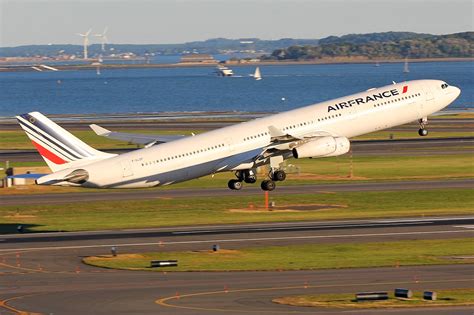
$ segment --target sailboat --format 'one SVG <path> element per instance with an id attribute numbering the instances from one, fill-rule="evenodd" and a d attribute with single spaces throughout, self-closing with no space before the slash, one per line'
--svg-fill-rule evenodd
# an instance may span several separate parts
<path id="1" fill-rule="evenodd" d="M 253 75 L 254 79 L 256 80 L 260 80 L 262 79 L 259 67 L 257 67 Z"/>
<path id="2" fill-rule="evenodd" d="M 408 73 L 410 72 L 408 66 L 408 60 L 409 59 L 405 58 L 404 69 L 403 68 L 403 73 Z"/>

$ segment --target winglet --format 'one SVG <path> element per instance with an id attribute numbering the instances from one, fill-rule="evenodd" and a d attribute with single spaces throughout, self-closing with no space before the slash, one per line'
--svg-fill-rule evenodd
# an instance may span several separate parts
<path id="1" fill-rule="evenodd" d="M 279 129 L 272 125 L 273 126 L 268 126 L 269 133 L 272 138 L 281 137 L 287 135 L 284 133 Z"/>
<path id="2" fill-rule="evenodd" d="M 101 136 L 106 136 L 110 134 L 111 132 L 111 131 L 104 128 L 100 126 L 95 124 L 92 124 L 88 126 L 98 135 Z"/>

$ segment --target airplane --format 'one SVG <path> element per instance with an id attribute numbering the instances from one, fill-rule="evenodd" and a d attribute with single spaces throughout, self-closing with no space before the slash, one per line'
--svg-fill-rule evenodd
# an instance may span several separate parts
<path id="1" fill-rule="evenodd" d="M 119 155 L 99 151 L 91 147 L 40 113 L 34 112 L 16 116 L 19 123 L 50 168 L 52 174 L 36 174 L 36 184 L 43 185 L 77 186 L 92 188 L 143 188 L 169 185 L 221 172 L 233 172 L 236 176 L 228 181 L 228 188 L 235 190 L 242 189 L 243 183 L 252 184 L 257 182 L 256 168 L 269 165 L 269 172 L 261 182 L 261 188 L 266 191 L 274 190 L 277 182 L 287 179 L 282 165 L 285 159 L 317 158 L 338 156 L 350 152 L 349 138 L 416 121 L 420 124 L 419 135 L 425 137 L 428 133 L 426 128 L 428 116 L 448 106 L 460 95 L 460 89 L 439 80 L 415 80 L 369 89 L 363 92 L 307 106 L 191 136 L 163 136 L 141 135 L 110 131 L 97 125 L 89 125 L 98 135 L 146 145 L 142 148 Z"/>

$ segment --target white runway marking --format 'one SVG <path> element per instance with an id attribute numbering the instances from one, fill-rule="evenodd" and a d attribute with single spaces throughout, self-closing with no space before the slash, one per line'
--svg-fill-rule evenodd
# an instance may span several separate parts
<path id="1" fill-rule="evenodd" d="M 451 230 L 445 230 L 443 231 L 429 231 L 407 232 L 379 233 L 357 234 L 329 235 L 299 236 L 277 237 L 230 239 L 195 240 L 185 241 L 156 242 L 140 243 L 121 243 L 87 245 L 65 246 L 36 247 L 24 248 L 26 247 L 6 249 L 0 249 L 0 252 L 19 251 L 34 251 L 57 250 L 74 249 L 97 248 L 110 247 L 115 246 L 126 247 L 149 246 L 180 244 L 195 244 L 235 242 L 247 242 L 264 241 L 287 240 L 310 239 L 348 238 L 365 237 L 388 236 L 417 235 L 442 234 L 463 233 L 474 232 L 474 231 L 458 230 L 453 231 Z"/>
<path id="2" fill-rule="evenodd" d="M 461 228 L 470 229 L 474 229 L 474 225 L 460 225 L 458 226 L 454 226 L 452 227 Z"/>
<path id="3" fill-rule="evenodd" d="M 418 222 L 408 222 L 404 223 L 396 224 L 389 223 L 367 224 L 362 224 L 340 225 L 332 225 L 310 226 L 297 226 L 279 227 L 257 228 L 253 228 L 247 232 L 251 232 L 266 231 L 278 231 L 282 230 L 285 231 L 294 230 L 298 230 L 304 228 L 311 227 L 312 229 L 335 228 L 355 228 L 360 227 L 364 228 L 377 227 L 403 226 L 408 225 L 418 225 Z M 197 230 L 195 231 L 184 231 L 174 232 L 171 234 L 179 235 L 190 234 L 213 233 L 217 231 L 213 230 Z M 232 231 L 231 230 L 227 230 L 217 230 L 220 232 Z M 427 221 L 425 223 L 431 223 L 433 222 Z"/>

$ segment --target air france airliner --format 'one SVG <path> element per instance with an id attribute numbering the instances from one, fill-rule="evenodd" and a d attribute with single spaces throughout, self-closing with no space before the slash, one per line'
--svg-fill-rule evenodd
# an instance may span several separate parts
<path id="1" fill-rule="evenodd" d="M 334 157 L 345 154 L 350 150 L 349 138 L 416 121 L 420 124 L 419 135 L 425 137 L 428 133 L 426 126 L 428 116 L 448 106 L 460 95 L 460 89 L 438 80 L 416 80 L 400 83 L 395 83 L 363 92 L 284 112 L 191 136 L 156 136 L 132 134 L 111 131 L 97 125 L 89 125 L 100 136 L 142 144 L 143 148 L 118 155 L 99 151 L 91 147 L 40 113 L 33 112 L 17 116 L 18 121 L 51 170 L 52 174 L 36 174 L 36 183 L 40 185 L 78 186 L 93 188 L 139 188 L 169 185 L 221 172 L 234 173 L 228 183 L 229 189 L 240 190 L 244 183 L 253 184 L 257 182 L 257 167 L 267 166 L 268 172 L 261 182 L 261 189 L 268 191 L 275 189 L 275 182 L 286 180 L 286 175 L 283 168 L 283 160 L 290 159 Z"/>

